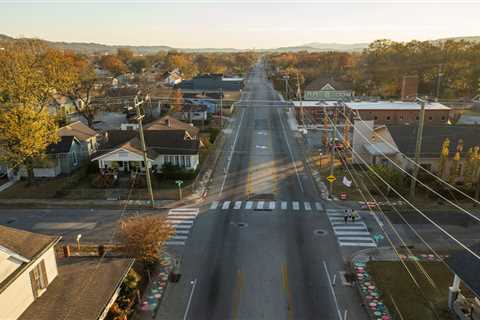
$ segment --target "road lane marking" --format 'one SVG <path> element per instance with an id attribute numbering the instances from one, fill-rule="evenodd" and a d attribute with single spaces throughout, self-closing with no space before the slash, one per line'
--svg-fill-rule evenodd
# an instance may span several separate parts
<path id="1" fill-rule="evenodd" d="M 334 229 L 337 230 L 367 230 L 366 226 L 353 226 L 345 225 L 343 226 L 335 226 Z"/>
<path id="2" fill-rule="evenodd" d="M 310 211 L 311 210 L 311 206 L 309 202 L 304 202 L 304 206 L 306 211 Z"/>
<path id="3" fill-rule="evenodd" d="M 263 210 L 264 205 L 264 201 L 258 201 L 257 204 L 257 209 L 261 210 L 262 208 Z"/>
<path id="4" fill-rule="evenodd" d="M 210 207 L 211 211 L 212 210 L 218 209 L 217 208 L 219 204 L 219 202 L 217 201 L 213 201 Z"/>
<path id="5" fill-rule="evenodd" d="M 175 235 L 173 236 L 169 239 L 178 240 L 184 240 L 188 239 L 188 236 L 180 235 Z"/>
<path id="6" fill-rule="evenodd" d="M 282 280 L 283 286 L 287 296 L 287 300 L 288 306 L 287 305 L 288 313 L 288 319 L 293 319 L 293 308 L 292 297 L 291 292 L 289 286 L 288 272 L 288 268 L 286 263 L 285 262 L 282 266 L 281 270 L 282 276 Z"/>
<path id="7" fill-rule="evenodd" d="M 184 224 L 185 225 L 192 224 L 195 222 L 192 220 L 187 220 L 171 219 L 167 218 L 167 220 L 166 221 L 172 224 L 176 224 L 180 225 Z"/>
<path id="8" fill-rule="evenodd" d="M 332 295 L 335 305 L 337 312 L 337 313 L 339 320 L 342 320 L 342 316 L 335 293 L 332 283 L 329 271 L 326 263 L 324 259 L 323 263 L 329 285 L 330 291 Z"/>
<path id="9" fill-rule="evenodd" d="M 319 202 L 315 202 L 316 209 L 319 211 L 323 210 L 323 207 L 321 203 Z"/>
<path id="10" fill-rule="evenodd" d="M 378 246 L 373 242 L 371 243 L 367 243 L 351 242 L 340 242 L 339 240 L 339 245 L 342 246 L 348 246 L 365 247 L 374 247 Z"/>
<path id="11" fill-rule="evenodd" d="M 234 209 L 237 210 L 241 208 L 241 206 L 242 202 L 240 201 L 236 201 L 234 205 Z"/>
<path id="12" fill-rule="evenodd" d="M 222 206 L 222 210 L 226 210 L 229 209 L 229 208 L 231 201 L 225 201 Z"/>
<path id="13" fill-rule="evenodd" d="M 166 244 L 169 245 L 183 245 L 181 246 L 185 245 L 185 241 L 166 241 Z"/>
<path id="14" fill-rule="evenodd" d="M 269 208 L 270 210 L 274 210 L 275 208 L 275 201 L 270 201 L 269 204 Z"/>
<path id="15" fill-rule="evenodd" d="M 293 210 L 299 210 L 299 202 L 295 201 L 293 202 L 292 203 Z"/>
<path id="16" fill-rule="evenodd" d="M 290 155 L 291 160 L 294 167 L 297 179 L 301 192 L 304 192 L 304 190 L 299 174 L 295 159 L 294 159 L 290 145 L 288 141 L 288 138 L 286 134 L 285 129 L 282 118 L 280 114 L 279 109 L 277 109 L 277 113 L 280 119 L 280 122 L 282 127 L 282 131 L 284 135 L 285 141 L 287 145 L 288 150 Z"/>
<path id="17" fill-rule="evenodd" d="M 372 238 L 368 237 L 362 237 L 348 236 L 346 237 L 338 237 L 338 240 L 353 241 L 358 241 L 373 242 Z"/>
<path id="18" fill-rule="evenodd" d="M 171 224 L 172 227 L 178 229 L 188 229 L 192 228 L 192 225 L 188 225 L 176 224 Z"/>
<path id="19" fill-rule="evenodd" d="M 245 209 L 250 210 L 252 209 L 253 205 L 253 201 L 247 201 L 245 207 Z"/>
<path id="20" fill-rule="evenodd" d="M 367 231 L 363 232 L 359 231 L 335 231 L 334 229 L 334 234 L 337 235 L 341 236 L 346 235 L 353 235 L 351 236 L 360 235 L 364 235 L 368 236 L 371 234 Z"/>
<path id="21" fill-rule="evenodd" d="M 223 192 L 224 186 L 225 186 L 226 180 L 228 176 L 228 173 L 230 169 L 231 161 L 233 157 L 233 153 L 235 149 L 236 144 L 238 139 L 239 134 L 242 124 L 245 112 L 245 108 L 244 110 L 243 108 L 236 134 L 233 145 L 231 149 L 231 152 L 227 162 L 226 171 L 220 190 L 220 196 Z"/>
<path id="22" fill-rule="evenodd" d="M 287 202 L 286 201 L 282 201 L 281 204 L 281 208 L 282 210 L 286 210 L 287 208 Z"/>

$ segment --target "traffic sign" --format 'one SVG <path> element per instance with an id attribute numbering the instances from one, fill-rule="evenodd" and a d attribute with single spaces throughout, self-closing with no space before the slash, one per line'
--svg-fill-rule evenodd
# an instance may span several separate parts
<path id="1" fill-rule="evenodd" d="M 181 180 L 176 180 L 175 183 L 178 184 L 176 185 L 180 187 L 183 183 L 183 181 Z"/>
<path id="2" fill-rule="evenodd" d="M 326 178 L 328 182 L 333 183 L 335 180 L 336 182 L 336 177 L 332 175 L 330 175 Z"/>
<path id="3" fill-rule="evenodd" d="M 376 234 L 373 236 L 373 240 L 377 243 L 378 243 L 385 238 L 384 237 L 384 236 L 380 234 Z"/>

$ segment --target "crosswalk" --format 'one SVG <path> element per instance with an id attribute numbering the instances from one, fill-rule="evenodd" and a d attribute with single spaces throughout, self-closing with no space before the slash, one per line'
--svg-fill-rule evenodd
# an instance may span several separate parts
<path id="1" fill-rule="evenodd" d="M 355 219 L 355 222 L 349 221 L 345 224 L 344 217 L 344 209 L 327 209 L 326 212 L 333 229 L 335 235 L 340 246 L 349 247 L 376 247 L 376 244 L 371 235 L 366 225 L 360 216 Z"/>
<path id="2" fill-rule="evenodd" d="M 187 240 L 196 218 L 199 212 L 199 208 L 180 208 L 176 209 L 171 209 L 168 213 L 167 218 L 167 222 L 171 224 L 175 229 L 175 234 L 165 243 L 168 245 L 177 245 L 184 246 Z"/>
<path id="3" fill-rule="evenodd" d="M 279 210 L 284 211 L 289 210 L 308 213 L 315 211 L 323 211 L 325 206 L 320 202 L 298 201 L 273 201 L 260 200 L 256 201 L 214 201 L 209 205 L 209 210 L 237 210 L 268 211 Z"/>

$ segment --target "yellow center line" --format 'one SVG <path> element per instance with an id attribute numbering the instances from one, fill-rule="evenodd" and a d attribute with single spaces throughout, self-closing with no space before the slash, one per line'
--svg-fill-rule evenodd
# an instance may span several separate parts
<path id="1" fill-rule="evenodd" d="M 232 306 L 232 319 L 236 319 L 238 316 L 238 312 L 241 294 L 244 284 L 244 275 L 239 269 L 236 274 L 235 289 L 234 287 Z"/>
<path id="2" fill-rule="evenodd" d="M 282 278 L 283 286 L 287 296 L 287 300 L 288 306 L 287 305 L 288 311 L 288 319 L 293 319 L 293 312 L 292 297 L 291 292 L 289 288 L 288 272 L 288 268 L 286 263 L 285 262 L 282 266 Z"/>

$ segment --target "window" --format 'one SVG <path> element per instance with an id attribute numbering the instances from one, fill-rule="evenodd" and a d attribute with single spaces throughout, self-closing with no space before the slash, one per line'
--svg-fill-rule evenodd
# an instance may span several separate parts
<path id="1" fill-rule="evenodd" d="M 190 156 L 185 156 L 185 166 L 187 167 L 191 167 L 191 160 Z"/>
<path id="2" fill-rule="evenodd" d="M 180 165 L 181 167 L 185 167 L 185 156 L 180 156 Z"/>
<path id="3" fill-rule="evenodd" d="M 145 162 L 143 161 L 141 161 L 141 167 L 144 168 L 145 166 Z"/>
<path id="4" fill-rule="evenodd" d="M 442 115 L 441 120 L 445 120 L 445 116 L 443 116 Z"/>
<path id="5" fill-rule="evenodd" d="M 428 118 L 429 121 L 432 121 L 433 119 L 432 115 L 431 117 L 430 115 Z"/>
<path id="6" fill-rule="evenodd" d="M 416 116 L 416 120 L 419 120 L 419 116 Z"/>
<path id="7" fill-rule="evenodd" d="M 390 120 L 390 116 L 387 116 L 386 119 L 388 122 Z"/>
<path id="8" fill-rule="evenodd" d="M 180 163 L 179 159 L 179 156 L 175 156 L 175 165 L 178 166 L 179 166 L 179 161 Z"/>
<path id="9" fill-rule="evenodd" d="M 48 282 L 45 265 L 44 260 L 42 260 L 29 272 L 31 282 L 32 290 L 35 299 L 39 297 L 40 291 L 47 288 Z"/>
<path id="10" fill-rule="evenodd" d="M 378 120 L 378 117 L 376 116 L 374 116 L 374 120 Z"/>

